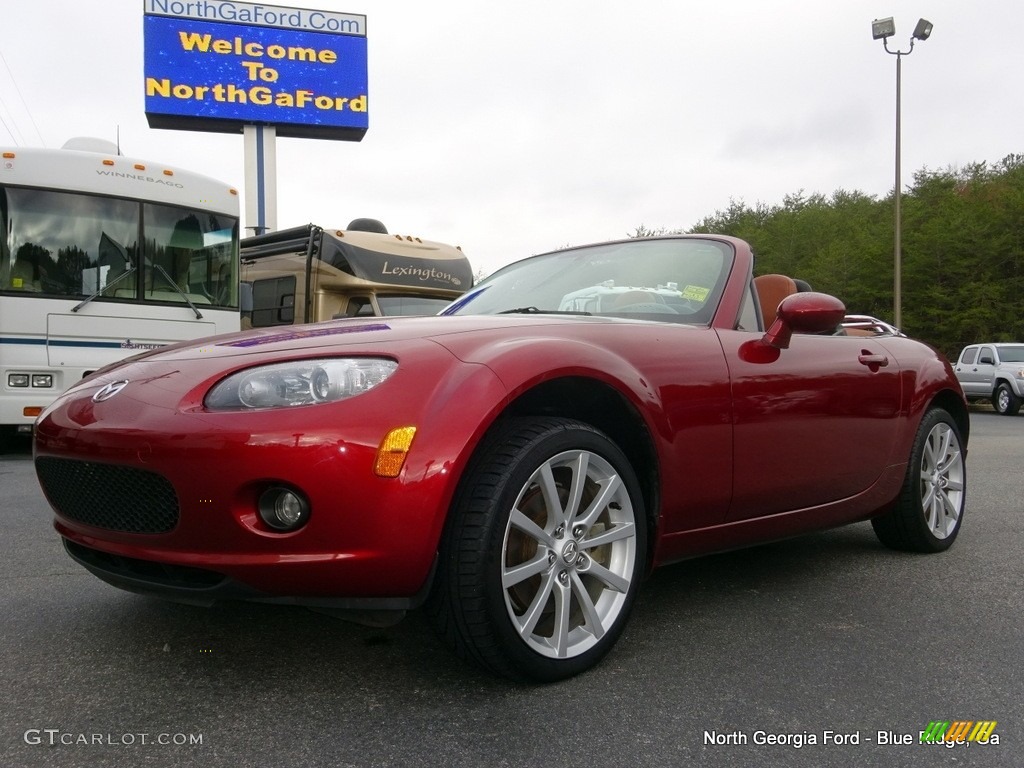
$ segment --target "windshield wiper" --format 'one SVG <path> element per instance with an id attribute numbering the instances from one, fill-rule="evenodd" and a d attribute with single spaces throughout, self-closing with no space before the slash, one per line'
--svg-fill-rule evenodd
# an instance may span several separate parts
<path id="1" fill-rule="evenodd" d="M 197 319 L 203 319 L 203 316 L 190 299 L 188 295 L 183 291 L 160 264 L 154 263 L 150 263 L 167 281 L 185 301 L 195 314 Z"/>
<path id="2" fill-rule="evenodd" d="M 568 315 L 581 315 L 590 316 L 592 313 L 585 311 L 542 310 L 534 306 L 516 308 L 502 311 L 496 314 L 545 314 Z"/>
<path id="3" fill-rule="evenodd" d="M 136 271 L 134 265 L 130 268 L 111 281 L 87 298 L 82 301 L 71 309 L 72 312 L 77 312 L 83 307 L 105 291 L 121 281 L 128 276 L 132 274 Z"/>

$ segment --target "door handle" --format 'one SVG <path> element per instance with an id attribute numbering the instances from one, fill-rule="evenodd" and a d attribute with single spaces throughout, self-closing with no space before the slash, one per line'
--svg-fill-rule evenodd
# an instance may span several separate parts
<path id="1" fill-rule="evenodd" d="M 858 358 L 858 361 L 869 368 L 873 372 L 877 372 L 882 367 L 887 367 L 889 363 L 889 358 L 885 355 L 879 355 L 873 354 L 866 350 L 862 350 Z"/>

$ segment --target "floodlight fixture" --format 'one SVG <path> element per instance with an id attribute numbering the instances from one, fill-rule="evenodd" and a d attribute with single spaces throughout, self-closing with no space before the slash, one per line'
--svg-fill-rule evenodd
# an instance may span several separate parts
<path id="1" fill-rule="evenodd" d="M 932 23 L 921 17 L 914 30 L 912 37 L 923 41 L 928 39 L 932 32 L 933 27 Z"/>
<path id="2" fill-rule="evenodd" d="M 882 19 L 877 19 L 872 22 L 872 31 L 873 39 L 884 39 L 895 35 L 895 25 L 893 16 Z M 930 24 L 929 26 L 929 35 L 930 33 Z"/>

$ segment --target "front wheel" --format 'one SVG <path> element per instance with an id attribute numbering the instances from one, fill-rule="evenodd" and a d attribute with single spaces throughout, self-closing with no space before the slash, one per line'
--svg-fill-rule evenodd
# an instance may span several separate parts
<path id="1" fill-rule="evenodd" d="M 898 551 L 937 552 L 947 550 L 957 537 L 962 522 L 966 496 L 966 465 L 960 430 L 948 412 L 941 408 L 933 408 L 926 413 L 919 427 L 912 450 L 902 492 L 894 508 L 884 515 L 871 520 L 876 534 L 883 544 Z"/>
<path id="2" fill-rule="evenodd" d="M 516 679 L 551 681 L 568 678 L 596 664 L 613 646 L 625 626 L 644 569 L 646 540 L 644 507 L 636 476 L 623 452 L 601 432 L 581 422 L 556 417 L 512 420 L 481 446 L 457 498 L 446 535 L 430 611 L 435 626 L 461 656 L 474 660 L 488 669 Z"/>
<path id="3" fill-rule="evenodd" d="M 992 404 L 997 413 L 1004 415 L 1015 415 L 1019 412 L 1021 405 L 1021 400 L 1014 392 L 1010 385 L 1005 382 L 1001 382 L 997 387 L 992 397 Z"/>

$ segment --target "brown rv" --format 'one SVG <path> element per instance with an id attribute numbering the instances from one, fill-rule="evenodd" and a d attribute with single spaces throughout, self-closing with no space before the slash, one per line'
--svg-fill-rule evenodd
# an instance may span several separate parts
<path id="1" fill-rule="evenodd" d="M 391 234 L 375 219 L 356 219 L 345 229 L 328 229 L 310 224 L 246 238 L 241 241 L 242 327 L 263 327 L 313 322 L 347 317 L 393 315 L 433 315 L 472 286 L 473 274 L 468 258 L 456 247 L 411 236 Z"/>

